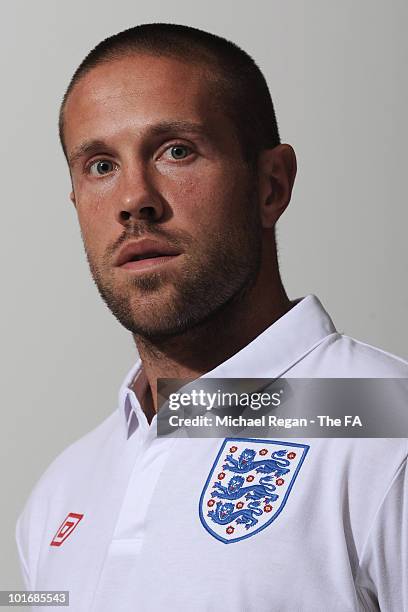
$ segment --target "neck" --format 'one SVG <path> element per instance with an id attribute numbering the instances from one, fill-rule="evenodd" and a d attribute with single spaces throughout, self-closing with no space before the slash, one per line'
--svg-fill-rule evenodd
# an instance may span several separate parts
<path id="1" fill-rule="evenodd" d="M 263 284 L 261 278 L 251 291 L 228 303 L 199 325 L 179 335 L 166 338 L 153 342 L 139 336 L 134 337 L 143 366 L 144 373 L 149 385 L 144 401 L 144 408 L 150 413 L 156 412 L 157 378 L 196 378 L 218 366 L 242 349 L 289 310 L 292 306 L 278 275 L 273 283 Z"/>

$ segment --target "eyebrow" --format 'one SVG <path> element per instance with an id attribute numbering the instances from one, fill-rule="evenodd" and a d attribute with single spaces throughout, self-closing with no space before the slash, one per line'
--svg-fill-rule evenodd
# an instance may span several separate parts
<path id="1" fill-rule="evenodd" d="M 105 142 L 101 140 L 89 140 L 74 148 L 68 158 L 69 165 L 73 165 L 82 157 L 87 154 L 95 152 L 98 150 L 108 148 Z"/>
<path id="2" fill-rule="evenodd" d="M 158 136 L 162 136 L 177 132 L 184 132 L 193 133 L 203 137 L 208 136 L 208 131 L 202 124 L 185 121 L 164 121 L 149 127 L 147 131 L 149 135 Z M 72 166 L 81 158 L 87 154 L 94 153 L 103 149 L 109 149 L 109 145 L 105 141 L 97 139 L 93 139 L 84 142 L 74 148 L 68 157 L 68 163 Z"/>

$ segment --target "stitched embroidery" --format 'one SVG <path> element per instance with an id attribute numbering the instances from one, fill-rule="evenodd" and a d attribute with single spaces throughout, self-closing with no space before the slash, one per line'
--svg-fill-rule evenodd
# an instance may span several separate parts
<path id="1" fill-rule="evenodd" d="M 201 521 L 206 530 L 217 539 L 225 543 L 236 542 L 254 535 L 272 523 L 283 510 L 305 457 L 309 449 L 308 445 L 284 441 L 232 438 L 227 438 L 223 443 L 213 465 L 201 495 L 199 512 Z"/>

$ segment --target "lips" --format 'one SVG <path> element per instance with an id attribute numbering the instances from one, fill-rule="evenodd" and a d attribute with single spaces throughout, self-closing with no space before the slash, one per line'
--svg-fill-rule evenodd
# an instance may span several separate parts
<path id="1" fill-rule="evenodd" d="M 180 251 L 173 247 L 163 242 L 149 239 L 143 239 L 136 242 L 129 242 L 121 248 L 115 261 L 115 265 L 120 267 L 131 262 L 139 261 L 145 259 L 152 259 L 162 257 L 175 256 L 180 254 Z"/>

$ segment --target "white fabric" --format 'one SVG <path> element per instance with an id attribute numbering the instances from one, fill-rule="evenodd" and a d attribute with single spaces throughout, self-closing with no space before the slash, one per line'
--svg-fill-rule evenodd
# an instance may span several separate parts
<path id="1" fill-rule="evenodd" d="M 128 374 L 120 390 L 118 410 L 93 431 L 64 451 L 50 466 L 35 487 L 17 523 L 16 536 L 27 589 L 69 590 L 72 612 L 148 612 L 169 611 L 290 612 L 408 611 L 408 439 L 295 439 L 310 447 L 282 512 L 268 527 L 248 538 L 227 545 L 213 537 L 201 524 L 198 508 L 201 493 L 223 439 L 167 439 L 155 437 L 155 417 L 150 427 L 134 392 L 127 387 L 142 370 L 139 360 Z M 338 333 L 319 300 L 311 295 L 296 301 L 295 306 L 247 346 L 204 376 L 232 378 L 319 377 L 408 377 L 408 363 L 385 352 Z M 49 546 L 54 534 L 69 512 L 83 514 L 83 518 L 61 546 Z"/>

